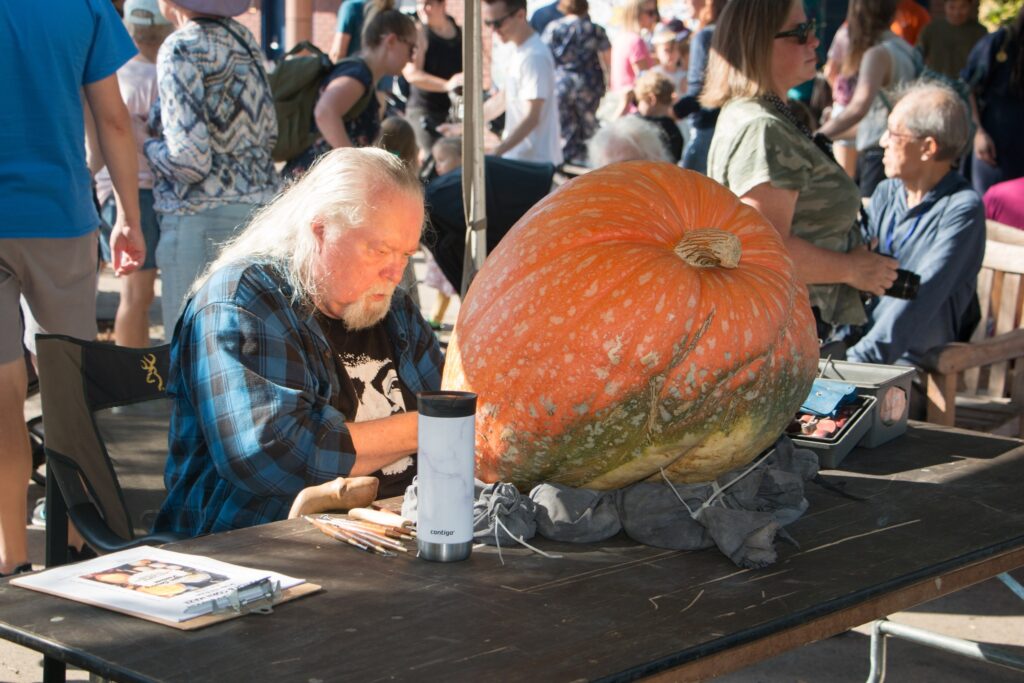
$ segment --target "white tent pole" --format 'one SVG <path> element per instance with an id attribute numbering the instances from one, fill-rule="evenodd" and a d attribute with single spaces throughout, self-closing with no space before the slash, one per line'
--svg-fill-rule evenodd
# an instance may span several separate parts
<path id="1" fill-rule="evenodd" d="M 465 250 L 462 281 L 460 291 L 463 298 L 474 276 L 482 266 L 486 255 L 486 212 L 485 195 L 483 89 L 482 32 L 480 0 L 464 0 L 463 53 L 464 90 L 462 187 L 466 225 Z"/>

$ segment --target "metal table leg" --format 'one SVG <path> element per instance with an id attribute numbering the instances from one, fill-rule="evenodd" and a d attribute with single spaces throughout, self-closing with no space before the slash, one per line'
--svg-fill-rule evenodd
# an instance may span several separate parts
<path id="1" fill-rule="evenodd" d="M 871 666 L 867 683 L 878 683 L 884 675 L 885 667 L 885 637 L 895 637 L 962 656 L 1024 672 L 1024 658 L 1006 649 L 973 641 L 946 636 L 922 629 L 881 619 L 874 622 L 872 626 L 871 647 Z"/>
<path id="2" fill-rule="evenodd" d="M 47 466 L 46 509 L 46 567 L 52 567 L 67 563 L 68 524 L 67 515 L 67 506 L 48 462 Z M 43 666 L 44 672 L 43 679 L 44 683 L 66 683 L 66 665 L 61 661 L 45 656 Z"/>

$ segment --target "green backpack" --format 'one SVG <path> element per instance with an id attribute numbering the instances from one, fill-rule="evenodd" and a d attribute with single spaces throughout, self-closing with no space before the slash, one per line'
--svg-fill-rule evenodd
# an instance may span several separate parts
<path id="1" fill-rule="evenodd" d="M 272 152 L 273 161 L 290 161 L 304 152 L 320 137 L 314 119 L 314 109 L 324 79 L 336 65 L 332 65 L 327 55 L 309 41 L 303 41 L 293 47 L 277 62 L 273 71 L 265 75 L 274 104 L 278 127 L 278 137 Z M 255 62 L 260 63 L 258 56 L 252 52 L 245 40 L 224 21 L 205 17 L 198 17 L 193 20 L 201 24 L 215 24 L 222 27 L 245 48 Z M 354 120 L 364 111 L 376 93 L 370 87 L 343 117 L 345 123 Z M 337 64 L 363 60 L 358 57 L 347 57 Z M 310 56 L 295 56 L 302 51 L 311 52 Z"/>
<path id="2" fill-rule="evenodd" d="M 307 40 L 293 47 L 278 63 L 268 77 L 278 123 L 278 138 L 272 153 L 274 161 L 288 161 L 298 156 L 312 145 L 320 135 L 314 122 L 314 110 L 324 79 L 334 68 L 327 56 L 318 48 Z M 373 89 L 369 89 L 343 117 L 345 122 L 352 121 L 364 112 L 374 95 Z M 339 64 L 357 61 L 360 57 L 349 57 L 337 62 Z M 311 56 L 293 56 L 304 50 L 310 52 Z"/>
<path id="3" fill-rule="evenodd" d="M 293 47 L 276 65 L 268 77 L 278 123 L 278 137 L 272 152 L 274 161 L 288 161 L 298 156 L 314 143 L 319 136 L 314 123 L 314 108 L 324 78 L 332 68 L 329 57 L 307 40 Z M 311 52 L 309 56 L 295 56 L 302 51 Z"/>

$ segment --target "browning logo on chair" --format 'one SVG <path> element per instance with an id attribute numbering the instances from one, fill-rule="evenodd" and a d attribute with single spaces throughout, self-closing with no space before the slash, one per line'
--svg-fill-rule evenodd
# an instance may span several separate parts
<path id="1" fill-rule="evenodd" d="M 157 359 L 155 355 L 151 353 L 144 356 L 140 362 L 141 368 L 147 372 L 146 381 L 149 384 L 157 384 L 158 391 L 164 391 L 164 380 L 160 375 L 156 367 Z"/>
<path id="2" fill-rule="evenodd" d="M 96 342 L 75 342 L 81 356 L 77 362 L 81 369 L 82 385 L 89 409 L 94 412 L 108 408 L 165 397 L 170 360 L 169 345 L 141 348 L 117 347 L 111 344 Z M 118 381 L 109 381 L 114 377 Z"/>

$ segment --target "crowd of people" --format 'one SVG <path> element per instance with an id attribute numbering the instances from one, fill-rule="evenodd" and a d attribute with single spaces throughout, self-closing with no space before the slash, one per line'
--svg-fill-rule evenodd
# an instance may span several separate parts
<path id="1" fill-rule="evenodd" d="M 271 156 L 279 132 L 273 92 L 259 43 L 235 18 L 250 0 L 55 0 L 45 13 L 31 3 L 0 2 L 0 38 L 13 51 L 38 58 L 0 60 L 0 79 L 15 104 L 0 114 L 0 286 L 5 324 L 0 349 L 0 575 L 27 570 L 25 486 L 31 463 L 23 415 L 33 331 L 95 338 L 97 261 L 106 261 L 123 279 L 113 340 L 129 347 L 149 344 L 148 312 L 159 272 L 164 335 L 172 343 L 170 455 L 165 478 L 169 493 L 156 527 L 192 535 L 279 519 L 302 488 L 351 474 L 373 474 L 397 492 L 413 472 L 415 393 L 438 388 L 443 358 L 430 325 L 441 323 L 445 311 L 419 312 L 408 257 L 427 244 L 427 281 L 442 290 L 441 306 L 461 288 L 464 223 L 461 191 L 462 30 L 441 0 L 419 0 L 412 16 L 385 0 L 344 0 L 312 121 L 316 142 L 282 166 Z M 977 321 L 975 285 L 985 246 L 985 217 L 1024 228 L 1024 148 L 1014 129 L 1024 118 L 1024 10 L 1008 25 L 988 34 L 970 0 L 946 0 L 942 17 L 932 17 L 912 0 L 853 0 L 822 64 L 821 27 L 797 0 L 712 0 L 691 4 L 687 17 L 662 20 L 656 0 L 625 0 L 615 29 L 607 31 L 591 19 L 587 0 L 559 0 L 528 15 L 525 0 L 481 0 L 482 23 L 497 40 L 483 116 L 496 132 L 487 150 L 489 248 L 550 189 L 557 168 L 578 172 L 636 158 L 680 165 L 724 184 L 775 226 L 811 296 L 820 338 L 831 354 L 864 362 L 916 364 L 931 347 L 968 337 Z M 890 289 L 907 270 L 921 279 L 916 298 L 897 298 Z M 807 83 L 816 83 L 816 97 L 801 102 Z M 434 234 L 422 236 L 425 214 Z"/>

